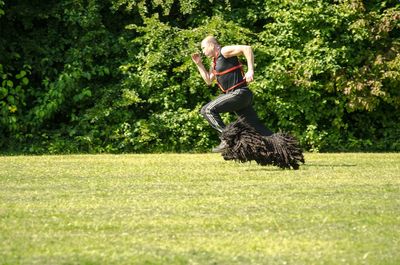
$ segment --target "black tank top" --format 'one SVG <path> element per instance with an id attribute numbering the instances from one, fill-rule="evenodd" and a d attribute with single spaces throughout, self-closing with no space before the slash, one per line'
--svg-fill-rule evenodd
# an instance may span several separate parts
<path id="1" fill-rule="evenodd" d="M 218 75 L 216 76 L 217 80 L 217 82 L 221 85 L 224 90 L 226 90 L 230 88 L 243 81 L 243 78 L 242 73 L 240 68 L 239 68 L 235 70 L 227 73 L 223 75 Z M 219 52 L 218 56 L 215 62 L 216 64 L 214 69 L 218 72 L 222 72 L 227 70 L 240 64 L 240 63 L 237 56 L 229 57 L 230 58 L 225 58 L 219 50 Z M 237 88 L 246 86 L 246 82 L 242 85 L 237 87 Z"/>

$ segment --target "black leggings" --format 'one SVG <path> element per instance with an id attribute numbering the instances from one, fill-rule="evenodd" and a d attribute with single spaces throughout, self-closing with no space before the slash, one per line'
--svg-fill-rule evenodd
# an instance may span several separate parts
<path id="1" fill-rule="evenodd" d="M 220 113 L 231 112 L 235 113 L 261 134 L 265 136 L 269 136 L 273 133 L 263 125 L 259 119 L 255 111 L 252 106 L 253 100 L 253 93 L 246 87 L 242 87 L 244 88 L 239 88 L 221 95 L 212 101 L 203 106 L 201 110 L 201 113 L 204 117 L 214 129 L 221 133 L 225 126 L 220 116 Z"/>

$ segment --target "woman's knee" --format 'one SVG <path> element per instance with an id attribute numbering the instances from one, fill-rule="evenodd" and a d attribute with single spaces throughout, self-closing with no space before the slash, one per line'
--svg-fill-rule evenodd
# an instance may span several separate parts
<path id="1" fill-rule="evenodd" d="M 209 103 L 205 105 L 201 108 L 200 112 L 202 116 L 206 117 L 206 116 L 211 114 L 213 112 L 213 108 L 209 105 L 211 104 Z"/>
<path id="2" fill-rule="evenodd" d="M 200 112 L 200 114 L 203 116 L 207 115 L 206 114 L 206 109 L 209 104 L 204 105 L 201 109 Z"/>

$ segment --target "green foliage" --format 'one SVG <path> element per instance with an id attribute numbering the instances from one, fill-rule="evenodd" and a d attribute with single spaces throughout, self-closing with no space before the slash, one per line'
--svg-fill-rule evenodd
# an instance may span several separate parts
<path id="1" fill-rule="evenodd" d="M 256 67 L 256 81 L 250 85 L 256 96 L 255 106 L 263 121 L 274 131 L 285 130 L 297 136 L 305 149 L 316 151 L 333 150 L 400 150 L 399 90 L 400 80 L 400 7 L 398 1 L 377 1 L 345 0 L 332 1 L 310 0 L 305 1 L 249 0 L 240 1 L 176 0 L 129 1 L 125 0 L 35 2 L 20 0 L 14 1 L 0 1 L 0 82 L 0 146 L 2 150 L 38 153 L 200 151 L 208 150 L 217 140 L 216 134 L 198 114 L 198 109 L 218 93 L 216 86 L 206 87 L 190 58 L 190 54 L 199 50 L 199 42 L 207 35 L 216 35 L 223 45 L 236 44 L 249 44 L 254 48 Z"/>
<path id="2" fill-rule="evenodd" d="M 4 5 L 4 1 L 0 1 L 0 17 L 5 14 L 3 7 Z"/>
<path id="3" fill-rule="evenodd" d="M 267 105 L 264 115 L 270 120 L 275 120 L 276 127 L 288 129 L 294 128 L 304 143 L 312 149 L 322 149 L 361 148 L 353 146 L 352 138 L 356 137 L 357 141 L 378 142 L 374 137 L 383 137 L 377 132 L 365 133 L 379 126 L 387 127 L 378 120 L 368 128 L 361 123 L 353 126 L 354 116 L 361 115 L 367 118 L 377 113 L 388 115 L 389 120 L 398 121 L 399 95 L 397 87 L 399 86 L 399 25 L 400 11 L 398 6 L 385 9 L 385 4 L 381 5 L 381 10 L 376 10 L 377 6 L 372 6 L 371 11 L 360 1 L 342 1 L 333 4 L 321 1 L 294 1 L 287 4 L 286 9 L 267 10 L 266 16 L 276 22 L 265 25 L 266 29 L 259 35 L 260 47 L 266 61 L 262 70 L 262 78 L 256 88 L 258 95 Z M 390 132 L 398 136 L 399 127 L 395 126 Z M 385 113 L 391 108 L 393 112 Z M 310 137 L 311 132 L 315 137 Z"/>
<path id="4" fill-rule="evenodd" d="M 24 70 L 22 70 L 18 73 L 14 75 L 10 73 L 4 69 L 3 65 L 0 64 L 0 134 L 2 135 L 0 139 L 0 145 L 6 141 L 4 135 L 10 133 L 14 134 L 15 139 L 21 137 L 20 133 L 21 127 L 23 125 L 22 121 L 23 117 L 23 111 L 26 104 L 26 99 L 25 88 L 29 86 L 29 81 L 28 76 L 30 72 L 30 66 L 24 66 Z"/>

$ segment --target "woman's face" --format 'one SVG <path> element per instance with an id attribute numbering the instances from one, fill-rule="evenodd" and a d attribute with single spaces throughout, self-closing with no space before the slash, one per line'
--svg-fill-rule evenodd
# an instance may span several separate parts
<path id="1" fill-rule="evenodd" d="M 201 44 L 201 48 L 204 55 L 208 57 L 210 57 L 214 56 L 214 47 L 213 43 L 209 42 L 202 42 Z"/>

